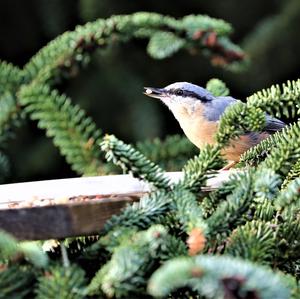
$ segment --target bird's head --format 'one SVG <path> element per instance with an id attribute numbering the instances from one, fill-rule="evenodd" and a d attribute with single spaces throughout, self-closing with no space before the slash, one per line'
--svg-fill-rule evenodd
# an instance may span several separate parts
<path id="1" fill-rule="evenodd" d="M 183 108 L 189 111 L 195 110 L 195 107 L 202 107 L 202 110 L 207 105 L 214 100 L 214 96 L 209 92 L 205 89 L 199 86 L 186 82 L 178 82 L 169 85 L 163 88 L 145 87 L 144 94 L 150 97 L 159 99 L 165 104 L 169 107 L 172 112 L 175 112 L 176 109 Z"/>

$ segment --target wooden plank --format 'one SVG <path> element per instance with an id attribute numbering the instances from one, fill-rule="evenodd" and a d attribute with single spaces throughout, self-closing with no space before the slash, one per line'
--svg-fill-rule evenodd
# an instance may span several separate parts
<path id="1" fill-rule="evenodd" d="M 118 213 L 127 204 L 139 200 L 140 196 L 152 189 L 149 185 L 134 178 L 128 175 L 115 175 L 113 176 L 89 177 L 22 183 L 4 185 L 0 186 L 0 228 L 12 234 L 18 239 L 35 240 L 44 240 L 54 238 L 60 238 L 92 234 L 100 231 L 106 221 L 113 215 Z M 230 172 L 226 171 L 221 173 L 215 178 L 209 180 L 207 189 L 211 190 L 218 187 L 222 182 L 228 179 Z M 88 201 L 66 203 L 66 200 L 60 201 L 56 199 L 62 198 L 77 197 L 83 195 L 88 196 L 100 194 L 102 198 Z M 30 207 L 30 203 L 34 200 L 43 199 L 43 198 L 50 199 L 55 201 L 55 205 L 36 206 Z M 173 172 L 165 174 L 174 182 L 179 181 L 183 174 L 179 172 Z M 13 202 L 23 206 L 29 205 L 29 207 L 15 208 L 8 208 Z"/>
<path id="2" fill-rule="evenodd" d="M 77 196 L 82 195 L 93 195 L 97 194 L 106 195 L 112 195 L 125 194 L 137 192 L 146 192 L 150 190 L 149 185 L 129 175 L 111 175 L 109 176 L 87 177 L 61 179 L 40 181 L 0 185 L 0 208 L 7 207 L 7 204 L 29 201 L 36 199 L 60 198 Z M 176 177 L 178 177 L 177 181 L 181 175 L 181 172 L 176 173 L 170 173 L 174 181 Z"/>
<path id="3" fill-rule="evenodd" d="M 55 238 L 56 239 L 73 236 L 87 235 L 99 232 L 107 220 L 113 215 L 118 213 L 127 204 L 139 200 L 139 196 L 121 196 L 116 198 L 106 198 L 93 202 L 86 202 L 70 204 L 65 204 L 49 206 L 44 206 L 28 208 L 5 209 L 0 211 L 0 228 L 10 233 L 19 239 L 28 240 L 43 240 Z"/>

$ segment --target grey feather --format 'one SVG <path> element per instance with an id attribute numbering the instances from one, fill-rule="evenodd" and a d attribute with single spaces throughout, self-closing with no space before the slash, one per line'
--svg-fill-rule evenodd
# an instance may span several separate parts
<path id="1" fill-rule="evenodd" d="M 227 107 L 237 102 L 238 100 L 228 96 L 229 97 L 215 97 L 214 100 L 205 104 L 204 115 L 208 121 L 218 121 L 221 117 Z"/>
<path id="2" fill-rule="evenodd" d="M 235 99 L 231 97 L 217 97 L 212 101 L 206 104 L 205 107 L 204 116 L 210 121 L 218 121 L 228 106 L 235 104 L 238 100 Z M 266 115 L 266 125 L 263 130 L 265 132 L 272 134 L 280 130 L 286 126 L 286 124 L 280 120 L 271 116 L 267 114 Z"/>
<path id="3" fill-rule="evenodd" d="M 266 127 L 265 125 L 264 131 L 265 131 L 271 134 L 275 133 L 275 132 L 280 130 L 286 126 L 286 124 L 280 120 L 277 119 L 267 114 L 266 115 Z"/>

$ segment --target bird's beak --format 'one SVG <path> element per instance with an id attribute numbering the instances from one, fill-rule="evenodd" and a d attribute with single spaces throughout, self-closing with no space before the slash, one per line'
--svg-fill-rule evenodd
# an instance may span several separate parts
<path id="1" fill-rule="evenodd" d="M 144 87 L 144 91 L 143 93 L 148 96 L 151 97 L 160 99 L 167 96 L 167 91 L 165 89 L 161 88 Z"/>

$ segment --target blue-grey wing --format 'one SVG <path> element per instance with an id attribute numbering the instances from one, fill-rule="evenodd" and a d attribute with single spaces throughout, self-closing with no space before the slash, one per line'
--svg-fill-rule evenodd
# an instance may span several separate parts
<path id="1" fill-rule="evenodd" d="M 229 96 L 225 96 L 227 97 L 217 97 L 212 101 L 207 103 L 205 108 L 204 115 L 209 121 L 219 121 L 219 120 L 226 109 L 229 106 L 238 102 L 239 101 Z M 286 126 L 287 125 L 283 122 L 267 114 L 266 115 L 266 125 L 263 130 L 265 132 L 272 134 Z"/>
<path id="2" fill-rule="evenodd" d="M 214 101 L 206 102 L 205 106 L 204 115 L 208 121 L 219 121 L 219 120 L 227 107 L 239 101 L 231 97 L 227 96 L 226 97 L 220 96 L 221 97 L 217 97 L 213 100 Z"/>
<path id="3" fill-rule="evenodd" d="M 264 131 L 269 133 L 271 134 L 275 133 L 275 132 L 280 130 L 286 126 L 286 124 L 280 120 L 271 116 L 267 114 L 266 115 L 266 126 L 264 127 Z"/>

